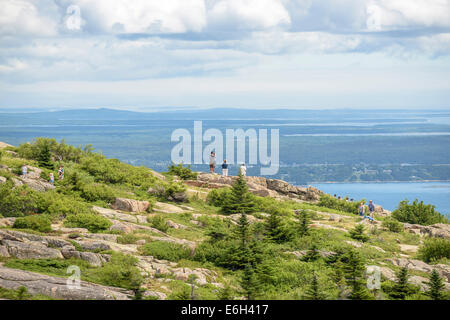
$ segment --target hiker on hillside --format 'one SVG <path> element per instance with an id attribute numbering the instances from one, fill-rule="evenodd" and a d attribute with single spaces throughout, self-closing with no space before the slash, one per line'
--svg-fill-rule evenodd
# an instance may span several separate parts
<path id="1" fill-rule="evenodd" d="M 373 200 L 369 200 L 369 206 L 368 204 L 370 215 L 373 219 L 374 217 L 375 207 L 372 201 Z"/>
<path id="2" fill-rule="evenodd" d="M 363 217 L 365 214 L 365 207 L 363 202 L 361 202 L 359 207 L 358 210 L 359 211 L 359 215 Z"/>
<path id="3" fill-rule="evenodd" d="M 50 173 L 49 175 L 50 179 L 49 179 L 51 184 L 54 185 L 54 177 L 53 173 Z"/>
<path id="4" fill-rule="evenodd" d="M 210 173 L 214 173 L 215 165 L 216 156 L 215 152 L 211 151 L 210 157 L 209 161 Z"/>
<path id="5" fill-rule="evenodd" d="M 64 166 L 60 166 L 58 172 L 59 180 L 63 180 L 64 178 Z"/>
<path id="6" fill-rule="evenodd" d="M 25 178 L 27 176 L 28 170 L 27 166 L 25 165 L 23 165 L 22 168 L 22 174 Z"/>
<path id="7" fill-rule="evenodd" d="M 242 163 L 240 167 L 240 173 L 244 176 L 246 176 L 246 172 L 247 168 L 246 169 L 245 163 Z"/>
<path id="8" fill-rule="evenodd" d="M 226 161 L 226 158 L 223 162 L 222 167 L 222 174 L 224 177 L 228 176 L 228 165 Z"/>
<path id="9" fill-rule="evenodd" d="M 362 221 L 366 219 L 366 218 L 373 222 L 374 221 L 373 217 L 365 215 L 365 207 L 363 202 L 362 201 L 359 207 L 359 214 L 362 218 L 361 222 Z"/>

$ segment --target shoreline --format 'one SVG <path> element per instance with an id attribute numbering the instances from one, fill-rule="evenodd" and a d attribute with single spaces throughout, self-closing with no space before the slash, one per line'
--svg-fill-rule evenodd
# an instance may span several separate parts
<path id="1" fill-rule="evenodd" d="M 361 184 L 380 183 L 380 184 L 387 183 L 430 183 L 437 182 L 446 183 L 450 183 L 450 180 L 425 180 L 405 181 L 380 181 L 376 180 L 378 181 L 359 181 L 349 182 L 335 181 L 315 182 L 311 182 L 307 183 L 307 185 L 320 184 Z"/>

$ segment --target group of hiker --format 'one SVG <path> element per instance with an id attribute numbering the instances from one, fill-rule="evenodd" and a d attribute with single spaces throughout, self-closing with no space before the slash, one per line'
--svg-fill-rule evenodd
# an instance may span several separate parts
<path id="1" fill-rule="evenodd" d="M 360 216 L 361 216 L 363 220 L 367 218 L 369 220 L 373 222 L 374 220 L 375 206 L 372 201 L 373 200 L 369 200 L 368 208 L 369 210 L 369 215 L 366 215 L 366 210 L 365 203 L 363 202 L 361 202 L 358 208 L 359 217 Z M 335 194 L 334 193 L 334 198 L 336 198 L 338 200 L 344 200 L 348 202 L 354 202 L 354 199 L 350 199 L 347 197 L 344 199 L 343 199 Z"/>
<path id="2" fill-rule="evenodd" d="M 58 176 L 59 180 L 63 180 L 65 171 L 64 166 L 61 165 L 58 170 Z M 27 165 L 24 164 L 22 167 L 22 176 L 26 178 L 28 174 L 28 169 Z M 51 171 L 49 174 L 49 181 L 53 186 L 54 182 L 54 175 Z"/>
<path id="3" fill-rule="evenodd" d="M 212 151 L 210 154 L 209 163 L 210 173 L 215 173 L 215 168 L 216 156 L 215 152 Z M 222 172 L 222 176 L 228 176 L 228 164 L 226 159 L 224 159 L 222 165 L 221 164 Z M 246 176 L 246 173 L 247 169 L 245 165 L 245 163 L 242 163 L 239 169 L 239 172 L 244 176 Z"/>

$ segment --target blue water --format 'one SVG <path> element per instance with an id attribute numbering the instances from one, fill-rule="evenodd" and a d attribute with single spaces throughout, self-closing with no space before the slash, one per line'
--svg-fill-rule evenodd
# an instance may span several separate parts
<path id="1" fill-rule="evenodd" d="M 450 182 L 408 182 L 406 183 L 341 183 L 319 184 L 314 184 L 314 186 L 327 193 L 343 197 L 347 196 L 356 200 L 364 198 L 382 206 L 391 211 L 395 209 L 400 201 L 407 199 L 411 202 L 416 198 L 423 200 L 425 204 L 431 203 L 436 206 L 436 209 L 443 214 L 450 215 Z"/>

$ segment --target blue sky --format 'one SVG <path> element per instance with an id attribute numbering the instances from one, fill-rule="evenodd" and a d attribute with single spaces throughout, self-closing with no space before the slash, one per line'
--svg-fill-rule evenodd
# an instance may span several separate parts
<path id="1" fill-rule="evenodd" d="M 110 107 L 141 110 L 187 106 L 203 107 L 292 108 L 450 108 L 450 0 L 157 0 L 0 0 L 0 108 L 65 108 Z"/>

